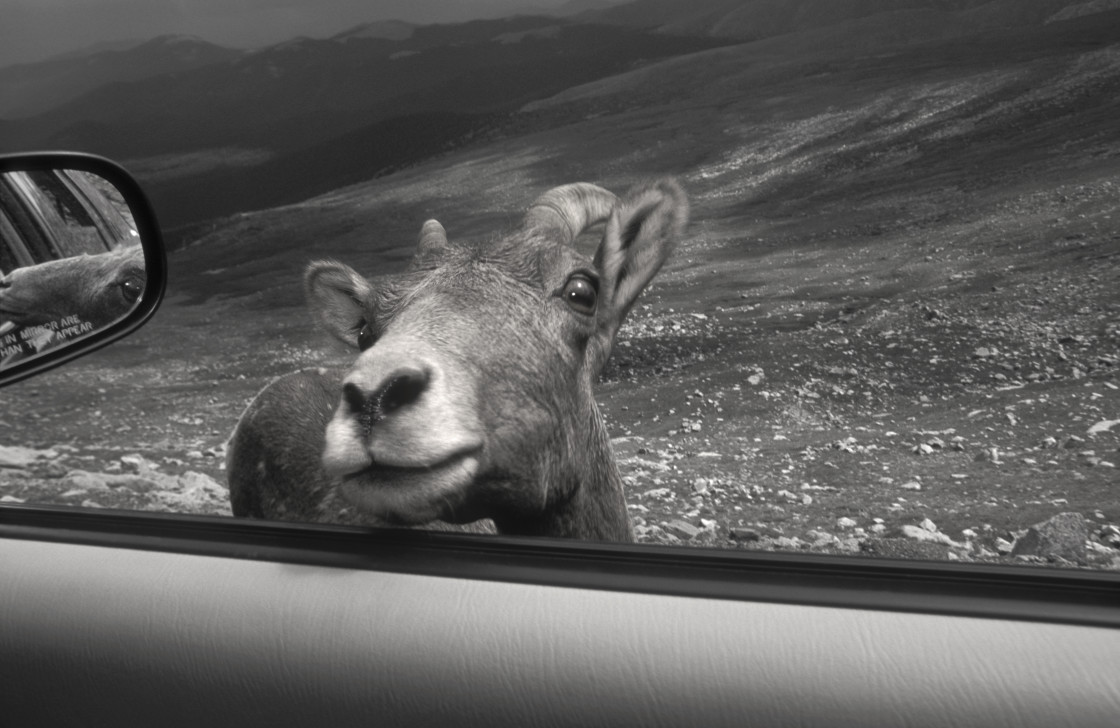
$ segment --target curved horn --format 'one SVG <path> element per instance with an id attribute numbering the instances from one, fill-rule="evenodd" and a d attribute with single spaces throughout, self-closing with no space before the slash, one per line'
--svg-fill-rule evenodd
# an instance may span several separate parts
<path id="1" fill-rule="evenodd" d="M 421 254 L 426 254 L 438 251 L 446 247 L 448 243 L 444 227 L 435 219 L 429 219 L 422 226 L 418 243 L 418 249 Z"/>
<path id="2" fill-rule="evenodd" d="M 598 186 L 587 183 L 576 183 L 557 187 L 547 192 L 536 200 L 526 214 L 525 225 L 530 229 L 557 230 L 565 236 L 564 242 L 569 243 L 587 228 L 608 218 L 618 199 L 614 194 Z"/>

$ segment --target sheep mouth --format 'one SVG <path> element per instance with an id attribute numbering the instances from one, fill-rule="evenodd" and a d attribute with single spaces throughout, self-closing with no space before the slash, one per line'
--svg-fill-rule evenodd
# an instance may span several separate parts
<path id="1" fill-rule="evenodd" d="M 374 463 L 341 479 L 341 494 L 353 505 L 359 509 L 395 524 L 418 526 L 437 520 L 463 522 L 471 484 L 475 482 L 481 467 L 476 449 L 468 452 L 459 453 L 427 466 L 407 467 Z"/>
<path id="2" fill-rule="evenodd" d="M 478 469 L 478 448 L 453 454 L 433 463 L 422 465 L 404 465 L 373 461 L 368 466 L 343 476 L 343 481 L 370 487 L 386 486 L 390 487 L 406 486 L 411 482 L 431 478 L 439 479 L 460 471 L 471 474 L 472 480 Z"/>

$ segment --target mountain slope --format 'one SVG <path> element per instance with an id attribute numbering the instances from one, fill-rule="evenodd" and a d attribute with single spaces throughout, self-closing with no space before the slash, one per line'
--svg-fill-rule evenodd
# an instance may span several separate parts
<path id="1" fill-rule="evenodd" d="M 707 219 L 723 221 L 722 235 L 750 238 L 753 217 L 791 225 L 820 216 L 821 238 L 850 233 L 825 229 L 830 219 L 847 216 L 855 236 L 862 225 L 845 205 L 858 201 L 884 221 L 903 226 L 939 214 L 938 205 L 949 204 L 957 216 L 970 206 L 971 191 L 1014 196 L 1016 186 L 1050 176 L 1049 184 L 1060 185 L 1090 168 L 1113 166 L 1120 157 L 1114 119 L 1120 117 L 1120 11 L 1109 14 L 928 45 L 883 56 L 817 64 L 814 71 L 763 68 L 748 44 L 682 57 L 627 74 L 601 97 L 575 97 L 556 107 L 578 105 L 570 123 L 474 146 L 381 179 L 374 179 L 304 202 L 301 210 L 324 210 L 323 222 L 373 214 L 418 221 L 431 212 L 425 200 L 440 199 L 450 220 L 493 211 L 497 200 L 531 198 L 535 190 L 559 182 L 585 178 L 617 189 L 643 177 L 671 172 L 684 178 L 697 202 L 694 219 L 703 228 Z M 240 217 L 234 226 L 263 228 L 268 246 L 278 245 L 293 210 L 288 208 Z M 371 257 L 359 235 L 315 236 L 331 253 Z M 216 232 L 204 245 L 221 245 L 224 235 Z"/>
<path id="2" fill-rule="evenodd" d="M 680 107 L 754 95 L 755 89 L 885 63 L 899 55 L 922 70 L 988 58 L 992 63 L 1068 51 L 1071 46 L 1109 44 L 1115 17 L 1099 5 L 1039 0 L 790 0 L 698 0 L 688 3 L 641 0 L 579 15 L 617 23 L 612 25 L 533 17 L 428 26 L 389 22 L 362 24 L 326 40 L 297 39 L 184 72 L 106 86 L 30 121 L 5 123 L 0 143 L 10 148 L 61 147 L 94 152 L 125 160 L 148 184 L 169 226 L 178 227 L 216 216 L 293 201 L 355 183 L 497 133 L 504 137 L 562 126 L 580 118 L 663 104 Z M 734 43 L 734 36 L 753 32 L 768 36 L 754 42 Z M 685 29 L 708 37 L 669 35 Z M 639 24 L 663 34 L 635 29 Z"/>
<path id="3" fill-rule="evenodd" d="M 994 2 L 956 15 L 927 9 L 876 14 L 822 28 L 817 28 L 671 59 L 566 90 L 554 96 L 527 104 L 524 110 L 535 112 L 581 109 L 583 114 L 646 104 L 652 99 L 666 99 L 672 94 L 679 104 L 689 104 L 695 96 L 711 92 L 733 96 L 756 86 L 811 75 L 830 74 L 844 67 L 898 62 L 895 58 L 921 59 L 922 67 L 951 67 L 981 62 L 1006 63 L 1018 58 L 1042 58 L 1120 43 L 1120 13 L 1113 11 L 1075 17 L 1071 20 L 1020 24 L 1022 6 L 1014 5 L 1009 16 L 998 16 Z M 972 16 L 981 10 L 989 14 L 982 23 Z"/>

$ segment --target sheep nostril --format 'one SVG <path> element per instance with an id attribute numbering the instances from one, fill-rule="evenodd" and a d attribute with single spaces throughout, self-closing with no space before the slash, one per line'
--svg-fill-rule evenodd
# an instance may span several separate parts
<path id="1" fill-rule="evenodd" d="M 378 412 L 383 417 L 418 400 L 427 388 L 429 379 L 428 374 L 422 370 L 410 367 L 397 370 L 387 381 L 375 396 Z"/>
<path id="2" fill-rule="evenodd" d="M 343 398 L 347 406 L 352 413 L 359 414 L 365 410 L 367 401 L 365 396 L 360 387 L 353 383 L 345 383 L 343 387 Z"/>

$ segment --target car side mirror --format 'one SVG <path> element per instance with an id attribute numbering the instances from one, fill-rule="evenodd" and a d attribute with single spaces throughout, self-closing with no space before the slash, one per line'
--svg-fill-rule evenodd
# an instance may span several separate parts
<path id="1" fill-rule="evenodd" d="M 166 256 L 159 228 L 150 204 L 136 181 L 120 166 L 104 158 L 78 153 L 31 153 L 0 156 L 0 386 L 31 376 L 87 353 L 133 332 L 153 315 L 163 297 L 166 280 Z"/>

